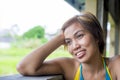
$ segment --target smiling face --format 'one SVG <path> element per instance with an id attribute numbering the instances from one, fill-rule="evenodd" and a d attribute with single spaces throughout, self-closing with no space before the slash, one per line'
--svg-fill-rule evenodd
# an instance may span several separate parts
<path id="1" fill-rule="evenodd" d="M 84 28 L 80 25 L 81 24 L 77 22 L 75 23 L 74 23 L 70 25 L 68 25 L 70 26 L 66 28 L 64 32 L 65 40 L 65 42 L 67 46 L 68 50 L 73 56 L 74 57 L 81 62 L 83 62 L 87 61 L 91 59 L 97 55 L 98 52 L 99 54 L 98 42 L 89 31 Z"/>
<path id="2" fill-rule="evenodd" d="M 103 56 L 105 44 L 104 39 L 104 34 L 101 26 L 99 22 L 96 17 L 92 14 L 88 12 L 86 12 L 79 15 L 76 15 L 71 18 L 63 24 L 62 28 L 63 32 L 70 26 L 75 23 L 79 23 L 81 25 L 79 26 L 85 27 L 83 28 L 90 32 L 93 37 L 97 40 L 98 40 L 98 45 L 101 56 L 102 54 Z"/>

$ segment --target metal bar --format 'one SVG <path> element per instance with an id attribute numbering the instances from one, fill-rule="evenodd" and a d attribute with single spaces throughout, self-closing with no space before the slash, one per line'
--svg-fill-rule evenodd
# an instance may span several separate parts
<path id="1" fill-rule="evenodd" d="M 120 22 L 118 22 L 117 24 L 116 22 L 115 31 L 115 55 L 118 55 L 119 53 L 119 46 L 120 42 L 119 44 L 120 34 Z"/>
<path id="2" fill-rule="evenodd" d="M 97 13 L 96 15 L 103 29 L 105 34 L 104 35 L 105 35 L 105 43 L 106 43 L 106 36 L 107 36 L 107 21 L 108 21 L 108 5 L 107 5 L 108 0 L 97 0 L 97 10 L 96 10 L 97 12 L 96 12 Z M 104 51 L 104 56 L 106 56 L 106 50 Z M 105 48 L 106 49 L 106 48 Z"/>
<path id="3" fill-rule="evenodd" d="M 53 75 L 39 76 L 23 76 L 19 74 L 15 74 L 15 75 L 4 76 L 0 76 L 0 80 L 64 80 L 63 76 L 61 75 Z"/>

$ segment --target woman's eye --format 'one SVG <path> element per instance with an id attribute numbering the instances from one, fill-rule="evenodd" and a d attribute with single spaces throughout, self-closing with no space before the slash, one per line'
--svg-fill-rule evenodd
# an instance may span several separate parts
<path id="1" fill-rule="evenodd" d="M 66 40 L 65 42 L 68 46 L 69 44 L 70 46 L 71 42 L 70 40 Z"/>
<path id="2" fill-rule="evenodd" d="M 77 38 L 81 39 L 84 35 L 85 34 L 79 34 L 78 33 Z"/>

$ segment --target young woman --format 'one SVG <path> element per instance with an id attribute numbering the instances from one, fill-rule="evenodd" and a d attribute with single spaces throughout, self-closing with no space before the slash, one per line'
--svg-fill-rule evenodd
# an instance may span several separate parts
<path id="1" fill-rule="evenodd" d="M 41 46 L 29 54 L 18 64 L 17 69 L 22 75 L 39 75 L 58 74 L 63 74 L 65 78 L 65 80 L 120 80 L 120 68 L 119 70 L 120 64 L 120 56 L 115 56 L 111 58 L 109 58 L 103 57 L 104 47 L 105 46 L 103 32 L 101 27 L 98 21 L 94 15 L 88 12 L 78 15 L 74 16 L 64 23 L 60 33 L 52 39 L 42 46 Z M 46 57 L 48 56 L 55 50 L 62 45 L 65 45 L 67 48 L 69 52 L 73 57 L 71 58 L 66 58 L 66 57 L 54 59 L 49 61 L 45 61 Z"/>

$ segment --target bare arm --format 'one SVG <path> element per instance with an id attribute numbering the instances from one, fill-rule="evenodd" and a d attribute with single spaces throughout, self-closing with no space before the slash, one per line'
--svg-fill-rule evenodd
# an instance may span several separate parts
<path id="1" fill-rule="evenodd" d="M 114 67 L 115 65 L 115 70 L 117 78 L 117 80 L 120 80 L 120 55 L 119 54 L 116 58 L 115 63 Z"/>
<path id="2" fill-rule="evenodd" d="M 38 48 L 26 56 L 17 66 L 17 68 L 18 72 L 19 72 L 23 75 L 32 75 L 47 74 L 56 74 L 61 73 L 61 69 L 58 63 L 59 63 L 60 60 L 58 59 L 52 61 L 48 61 L 44 62 L 44 61 L 49 54 L 50 54 L 56 49 L 64 43 L 64 37 L 62 33 L 52 39 L 42 46 Z"/>
<path id="3" fill-rule="evenodd" d="M 109 66 L 111 73 L 112 79 L 115 80 L 120 80 L 120 68 L 119 70 L 120 66 L 120 55 L 116 55 L 110 59 L 110 68 Z"/>

